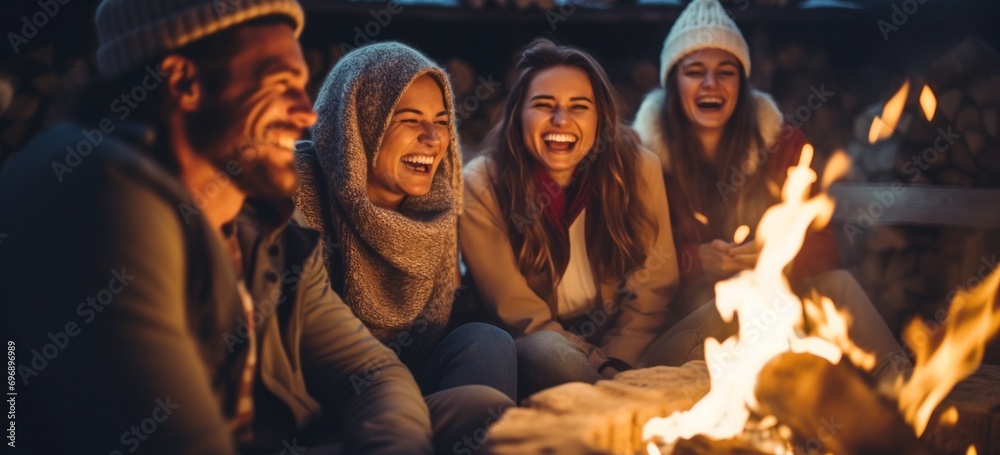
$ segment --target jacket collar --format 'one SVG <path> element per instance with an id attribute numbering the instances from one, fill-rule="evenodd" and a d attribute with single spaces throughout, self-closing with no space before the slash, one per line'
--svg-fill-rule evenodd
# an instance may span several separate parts
<path id="1" fill-rule="evenodd" d="M 643 144 L 658 156 L 665 171 L 670 170 L 670 151 L 666 144 L 662 123 L 663 104 L 666 100 L 666 94 L 664 88 L 657 88 L 646 96 L 637 113 L 633 123 L 633 127 L 639 135 Z M 777 142 L 783 124 L 783 116 L 771 96 L 761 91 L 753 90 L 752 92 L 756 110 L 760 134 L 769 148 Z"/>
<path id="2" fill-rule="evenodd" d="M 302 221 L 302 217 L 291 199 L 277 199 L 273 200 L 250 198 L 245 203 L 235 221 L 239 225 L 241 249 L 245 251 L 251 251 L 258 239 L 266 245 L 272 245 L 278 242 L 282 236 L 297 238 L 296 254 L 286 255 L 285 262 L 289 264 L 297 264 L 305 260 L 319 242 L 319 232 Z"/>

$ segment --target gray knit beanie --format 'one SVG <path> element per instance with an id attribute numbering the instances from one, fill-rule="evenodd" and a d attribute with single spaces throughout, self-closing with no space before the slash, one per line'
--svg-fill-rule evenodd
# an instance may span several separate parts
<path id="1" fill-rule="evenodd" d="M 261 17 L 273 15 L 288 16 L 295 25 L 295 37 L 299 36 L 304 25 L 304 14 L 297 0 L 103 0 L 97 9 L 95 20 L 99 41 L 97 56 L 99 73 L 107 77 L 117 76 L 159 54 L 178 49 L 190 43 L 233 26 Z"/>
<path id="2" fill-rule="evenodd" d="M 749 77 L 751 65 L 748 45 L 738 27 L 717 0 L 692 0 L 682 12 L 672 27 L 664 43 L 661 54 L 660 80 L 665 86 L 667 76 L 672 67 L 685 56 L 695 51 L 710 48 L 721 49 L 734 55 L 742 63 L 745 75 Z"/>

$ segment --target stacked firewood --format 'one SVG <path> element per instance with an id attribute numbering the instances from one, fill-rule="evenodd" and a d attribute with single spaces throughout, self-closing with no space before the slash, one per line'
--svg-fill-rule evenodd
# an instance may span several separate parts
<path id="1" fill-rule="evenodd" d="M 882 112 L 883 105 L 874 106 L 856 119 L 855 140 L 847 149 L 854 159 L 851 179 L 866 182 L 936 185 L 954 187 L 983 188 L 1000 186 L 1000 56 L 986 44 L 971 38 L 931 64 L 925 75 L 911 76 L 907 102 L 894 135 L 873 145 L 867 142 L 874 117 Z M 975 284 L 995 266 L 989 243 L 996 233 L 970 227 L 897 226 L 875 225 L 843 242 L 855 274 L 893 328 L 897 329 L 917 310 L 933 326 L 941 322 L 936 315 L 957 289 L 966 289 Z M 937 107 L 930 121 L 918 103 L 925 84 L 936 94 Z M 879 214 L 868 213 L 877 224 Z M 997 206 L 978 209 L 996 210 Z"/>

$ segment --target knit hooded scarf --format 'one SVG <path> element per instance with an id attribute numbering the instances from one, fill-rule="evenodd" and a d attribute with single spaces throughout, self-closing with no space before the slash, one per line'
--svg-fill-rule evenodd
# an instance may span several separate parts
<path id="1" fill-rule="evenodd" d="M 436 345 L 450 316 L 456 283 L 457 249 L 457 219 L 461 209 L 461 160 L 454 123 L 453 94 L 446 73 L 424 55 L 402 44 L 387 42 L 367 46 L 351 51 L 338 62 L 326 78 L 315 104 L 319 119 L 311 131 L 315 144 L 297 147 L 296 162 L 302 180 L 296 200 L 306 220 L 324 233 L 327 266 L 332 276 L 343 274 L 342 298 L 378 339 L 387 344 L 405 331 L 415 340 L 412 346 L 401 348 L 404 360 L 425 358 Z M 449 143 L 446 154 L 433 177 L 430 193 L 418 197 L 406 196 L 396 211 L 373 205 L 367 193 L 367 177 L 377 158 L 377 154 L 397 103 L 413 81 L 427 73 L 441 86 L 446 109 L 449 113 Z"/>

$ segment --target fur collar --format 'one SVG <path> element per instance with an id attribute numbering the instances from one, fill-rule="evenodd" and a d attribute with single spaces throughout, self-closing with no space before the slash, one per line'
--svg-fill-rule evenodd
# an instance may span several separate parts
<path id="1" fill-rule="evenodd" d="M 667 147 L 664 138 L 661 117 L 663 104 L 665 100 L 665 92 L 664 88 L 658 88 L 646 96 L 637 113 L 633 126 L 639 135 L 644 145 L 659 157 L 664 170 L 670 170 L 670 152 Z M 755 103 L 760 133 L 769 147 L 776 143 L 783 124 L 783 116 L 771 96 L 763 92 L 753 90 L 753 99 Z"/>

